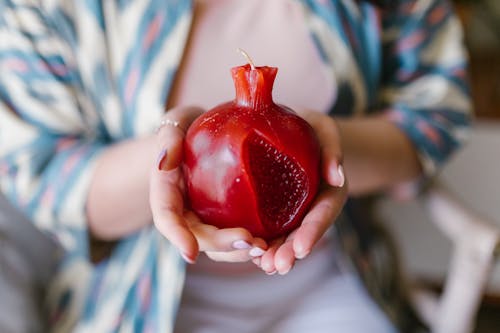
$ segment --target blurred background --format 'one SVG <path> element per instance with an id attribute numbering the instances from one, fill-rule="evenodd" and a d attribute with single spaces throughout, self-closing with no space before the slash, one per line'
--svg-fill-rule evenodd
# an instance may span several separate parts
<path id="1" fill-rule="evenodd" d="M 478 216 L 500 228 L 500 0 L 454 0 L 455 4 L 465 29 L 465 39 L 470 57 L 470 78 L 476 118 L 470 140 L 464 149 L 458 153 L 442 171 L 438 178 L 466 207 L 473 209 Z M 413 201 L 403 203 L 385 199 L 377 207 L 379 218 L 390 229 L 401 252 L 404 269 L 414 282 L 438 290 L 442 289 L 449 266 L 454 244 L 430 219 L 428 209 L 422 201 Z M 481 305 L 475 333 L 500 333 L 500 262 L 498 255 L 492 274 L 488 279 Z"/>

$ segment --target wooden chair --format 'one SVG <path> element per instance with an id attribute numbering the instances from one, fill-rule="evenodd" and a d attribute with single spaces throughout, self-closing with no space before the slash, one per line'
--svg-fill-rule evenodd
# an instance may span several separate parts
<path id="1" fill-rule="evenodd" d="M 428 290 L 418 289 L 412 291 L 412 298 L 416 308 L 421 317 L 430 328 L 432 333 L 471 333 L 475 326 L 476 315 L 481 303 L 483 293 L 490 276 L 494 264 L 500 253 L 500 228 L 489 220 L 473 210 L 460 200 L 447 188 L 443 184 L 437 183 L 431 186 L 422 198 L 428 214 L 431 220 L 453 244 L 453 249 L 443 291 L 439 296 Z"/>
<path id="2" fill-rule="evenodd" d="M 495 297 L 500 291 L 500 286 L 497 273 L 493 268 L 500 255 L 500 157 L 499 153 L 500 141 L 500 121 L 479 121 L 475 123 L 467 144 L 444 168 L 433 183 L 421 194 L 405 202 L 383 199 L 377 203 L 378 207 L 375 214 L 394 239 L 397 253 L 402 262 L 404 278 L 408 280 L 426 280 L 441 286 L 443 291 L 438 294 L 429 289 L 409 287 L 410 298 L 417 312 L 433 333 L 469 333 L 474 330 L 477 313 L 487 286 L 494 292 Z"/>

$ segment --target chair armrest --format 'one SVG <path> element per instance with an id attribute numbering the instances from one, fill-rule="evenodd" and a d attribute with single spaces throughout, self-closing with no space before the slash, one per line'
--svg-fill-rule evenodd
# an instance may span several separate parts
<path id="1" fill-rule="evenodd" d="M 437 183 L 432 185 L 424 195 L 424 202 L 432 221 L 453 243 L 453 250 L 443 292 L 438 301 L 434 318 L 430 324 L 433 333 L 468 333 L 472 332 L 484 289 L 491 273 L 495 258 L 498 254 L 500 247 L 500 230 L 491 222 L 472 210 L 465 204 L 451 193 L 444 185 Z"/>

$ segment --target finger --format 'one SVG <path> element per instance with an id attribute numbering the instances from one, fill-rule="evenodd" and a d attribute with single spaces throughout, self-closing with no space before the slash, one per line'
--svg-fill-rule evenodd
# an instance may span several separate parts
<path id="1" fill-rule="evenodd" d="M 261 261 L 261 257 L 254 257 L 253 256 L 252 261 L 256 266 L 260 268 Z"/>
<path id="2" fill-rule="evenodd" d="M 252 258 L 249 254 L 249 250 L 233 250 L 235 251 L 225 252 L 221 252 L 207 251 L 206 254 L 210 259 L 219 262 L 224 262 L 237 263 L 246 262 L 252 259 Z"/>
<path id="3" fill-rule="evenodd" d="M 183 213 L 183 196 L 180 189 L 177 185 L 180 175 L 180 171 L 176 169 L 168 172 L 160 172 L 154 169 L 151 174 L 150 187 L 150 205 L 153 217 L 154 224 L 160 233 L 170 241 L 174 246 L 178 248 L 184 258 L 191 263 L 195 261 L 198 254 L 198 244 L 196 238 L 189 229 Z"/>
<path id="4" fill-rule="evenodd" d="M 276 251 L 274 260 L 276 269 L 280 275 L 284 275 L 288 273 L 293 266 L 295 262 L 295 253 L 293 249 L 293 241 L 297 230 L 296 228 L 293 232 L 288 235 L 285 241 Z"/>
<path id="5" fill-rule="evenodd" d="M 220 229 L 214 226 L 206 224 L 200 222 L 190 226 L 190 229 L 193 233 L 198 241 L 201 251 L 214 251 L 218 252 L 238 250 L 244 250 L 248 253 L 252 248 L 253 237 L 246 229 L 240 228 L 234 228 Z"/>
<path id="6" fill-rule="evenodd" d="M 322 156 L 322 167 L 323 177 L 329 185 L 337 187 L 343 187 L 345 182 L 345 176 L 342 164 L 343 160 L 343 156 L 339 132 L 336 122 L 331 117 L 327 117 L 328 122 L 322 122 L 320 126 L 321 130 L 318 131 L 319 140 L 322 144 L 321 152 Z"/>
<path id="7" fill-rule="evenodd" d="M 256 258 L 260 258 L 265 252 L 268 248 L 268 244 L 267 243 L 264 239 L 260 238 L 256 237 L 258 238 L 254 238 L 252 244 L 252 248 L 249 253 L 250 253 L 251 257 Z"/>
<path id="8" fill-rule="evenodd" d="M 251 251 L 244 249 L 246 250 L 236 250 L 223 252 L 209 251 L 205 252 L 209 258 L 215 261 L 224 262 L 234 262 L 232 263 L 241 262 L 246 262 L 250 260 L 256 265 L 260 267 L 261 256 L 255 257 L 251 255 Z M 263 253 L 265 252 L 260 247 L 257 249 Z"/>
<path id="9" fill-rule="evenodd" d="M 199 245 L 200 251 L 223 252 L 238 250 L 243 250 L 263 253 L 267 247 L 266 242 L 260 238 L 254 238 L 247 229 L 241 228 L 225 228 L 221 229 L 212 225 L 206 224 L 199 219 L 193 211 L 185 211 L 185 218 L 188 222 L 188 226 L 197 239 Z"/>
<path id="10" fill-rule="evenodd" d="M 276 273 L 277 270 L 275 264 L 275 256 L 276 252 L 281 244 L 283 244 L 284 240 L 284 236 L 280 238 L 275 240 L 269 245 L 269 247 L 266 252 L 262 255 L 261 260 L 260 266 L 262 270 L 266 272 L 266 274 L 272 274 Z"/>
<path id="11" fill-rule="evenodd" d="M 182 159 L 182 145 L 185 134 L 191 123 L 200 115 L 205 111 L 203 109 L 196 107 L 179 107 L 168 110 L 162 118 L 164 123 L 158 130 L 158 141 L 160 152 L 157 165 L 159 170 L 167 171 L 176 168 L 180 163 Z"/>
<path id="12" fill-rule="evenodd" d="M 340 131 L 337 122 L 332 118 L 316 112 L 307 112 L 305 116 L 306 119 L 315 130 L 321 145 L 322 171 L 323 177 L 330 186 L 341 187 L 345 184 L 345 175 L 342 164 L 343 162 L 343 151 L 341 142 Z"/>
<path id="13" fill-rule="evenodd" d="M 258 267 L 260 268 L 261 262 L 261 258 L 262 256 L 268 248 L 267 242 L 261 238 L 254 238 L 253 246 L 249 253 L 252 258 L 252 262 Z"/>
<path id="14" fill-rule="evenodd" d="M 275 254 L 275 266 L 277 271 L 280 275 L 284 275 L 288 273 L 294 265 L 295 261 L 295 253 L 293 247 L 293 240 L 290 239 L 281 245 L 277 250 Z"/>
<path id="15" fill-rule="evenodd" d="M 293 241 L 293 248 L 296 258 L 301 259 L 307 256 L 311 251 L 313 247 L 324 234 L 340 213 L 345 202 L 347 195 L 346 186 L 339 188 L 335 188 L 329 187 L 321 192 L 309 212 L 305 217 L 301 225 L 296 231 Z"/>
<path id="16" fill-rule="evenodd" d="M 261 238 L 254 238 L 250 250 L 246 249 L 248 248 L 226 252 L 216 252 L 208 251 L 206 252 L 207 256 L 213 260 L 217 261 L 232 262 L 245 262 L 251 260 L 255 265 L 259 266 L 262 254 L 264 254 L 267 247 L 267 243 Z"/>

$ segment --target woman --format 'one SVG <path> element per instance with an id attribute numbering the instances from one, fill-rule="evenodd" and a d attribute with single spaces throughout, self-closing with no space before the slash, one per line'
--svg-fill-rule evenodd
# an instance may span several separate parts
<path id="1" fill-rule="evenodd" d="M 352 270 L 343 269 L 345 256 L 331 227 L 342 209 L 346 196 L 378 192 L 433 173 L 459 144 L 470 117 L 460 28 L 447 1 L 397 1 L 387 9 L 362 1 L 279 0 L 275 1 L 182 0 L 172 1 L 141 0 L 90 2 L 41 1 L 38 7 L 27 1 L 2 1 L 0 60 L 0 166 L 2 190 L 43 229 L 62 245 L 66 253 L 49 292 L 49 310 L 52 330 L 106 332 L 112 331 L 193 332 L 293 332 L 338 330 L 344 332 L 389 332 L 394 329 L 369 298 Z M 294 109 L 314 127 L 322 144 L 324 188 L 298 230 L 287 238 L 268 244 L 241 229 L 220 230 L 204 224 L 183 208 L 181 174 L 179 168 L 181 142 L 186 128 L 198 114 L 234 96 L 228 68 L 242 63 L 234 48 L 246 49 L 258 64 L 276 66 L 280 69 L 275 86 L 275 100 Z M 93 266 L 90 261 L 89 240 L 118 241 L 108 257 Z M 255 265 L 269 274 L 285 275 L 269 277 L 259 272 Z"/>

